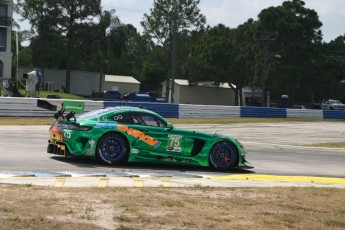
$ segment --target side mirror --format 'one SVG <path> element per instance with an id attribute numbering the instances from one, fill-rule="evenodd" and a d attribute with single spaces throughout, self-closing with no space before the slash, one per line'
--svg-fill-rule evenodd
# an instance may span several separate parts
<path id="1" fill-rule="evenodd" d="M 173 129 L 174 127 L 172 123 L 167 123 L 167 129 Z"/>

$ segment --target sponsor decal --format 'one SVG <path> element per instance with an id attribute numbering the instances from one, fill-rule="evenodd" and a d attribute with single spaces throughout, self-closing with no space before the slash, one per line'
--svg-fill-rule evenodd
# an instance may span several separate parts
<path id="1" fill-rule="evenodd" d="M 96 126 L 96 128 L 112 129 L 117 129 L 118 124 L 117 126 L 117 124 L 112 124 L 108 123 L 110 124 L 101 123 L 97 123 Z"/>
<path id="2" fill-rule="evenodd" d="M 93 139 L 89 141 L 90 148 L 93 148 L 96 142 L 95 143 L 95 139 L 94 141 Z"/>
<path id="3" fill-rule="evenodd" d="M 94 155 L 95 152 L 93 150 L 89 150 L 85 153 L 88 155 Z"/>
<path id="4" fill-rule="evenodd" d="M 97 119 L 101 122 L 103 122 L 107 121 L 107 118 L 106 117 L 100 117 Z"/>
<path id="5" fill-rule="evenodd" d="M 157 140 L 156 140 L 150 136 L 145 134 L 142 132 L 138 130 L 131 128 L 127 127 L 129 126 L 121 125 L 120 124 L 117 126 L 117 130 L 118 129 L 129 134 L 130 135 L 137 138 L 155 148 L 156 148 L 162 143 Z"/>
<path id="6" fill-rule="evenodd" d="M 136 154 L 140 153 L 139 152 L 139 150 L 134 148 L 131 150 L 131 153 Z"/>
<path id="7" fill-rule="evenodd" d="M 92 139 L 87 143 L 90 145 L 90 148 L 91 149 L 87 150 L 86 154 L 89 155 L 94 155 L 95 154 L 94 150 L 92 150 L 94 147 L 96 143 L 96 141 Z"/>
<path id="8" fill-rule="evenodd" d="M 166 148 L 166 151 L 179 152 L 181 152 L 182 136 L 180 135 L 169 135 L 168 138 L 169 138 L 168 140 L 168 144 Z"/>
<path id="9" fill-rule="evenodd" d="M 116 121 L 124 119 L 123 118 L 123 116 L 121 115 L 117 115 L 112 118 Z"/>
<path id="10" fill-rule="evenodd" d="M 191 162 L 191 160 L 187 158 L 182 158 L 174 156 L 169 156 L 162 159 L 162 160 L 166 162 L 178 162 L 182 163 Z"/>
<path id="11" fill-rule="evenodd" d="M 96 128 L 113 129 L 117 129 L 127 133 L 128 134 L 134 137 L 139 139 L 144 142 L 155 148 L 158 148 L 160 145 L 162 143 L 152 137 L 138 130 L 131 128 L 130 128 L 127 126 L 119 124 L 111 124 L 97 123 L 96 126 Z"/>
<path id="12" fill-rule="evenodd" d="M 63 106 L 64 109 L 69 111 L 79 113 L 79 114 L 84 113 L 84 103 L 82 102 L 68 101 L 64 101 L 62 106 Z"/>

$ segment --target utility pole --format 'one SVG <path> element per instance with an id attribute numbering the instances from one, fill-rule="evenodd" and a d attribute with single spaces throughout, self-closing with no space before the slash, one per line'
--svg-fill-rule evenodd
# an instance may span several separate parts
<path id="1" fill-rule="evenodd" d="M 262 94 L 262 105 L 263 107 L 267 107 L 267 94 L 268 96 L 267 88 L 268 72 L 270 53 L 270 43 L 274 41 L 276 38 L 278 34 L 277 32 L 261 31 L 257 32 L 260 34 L 260 38 L 256 39 L 262 41 L 263 45 L 263 53 L 264 57 L 262 65 L 262 76 L 261 80 Z"/>
<path id="2" fill-rule="evenodd" d="M 172 78 L 170 85 L 171 83 L 171 95 L 170 102 L 173 103 L 174 103 L 174 87 L 176 75 L 176 43 L 177 29 L 176 18 L 174 14 L 172 29 L 172 63 L 171 68 L 172 68 L 171 72 Z"/>

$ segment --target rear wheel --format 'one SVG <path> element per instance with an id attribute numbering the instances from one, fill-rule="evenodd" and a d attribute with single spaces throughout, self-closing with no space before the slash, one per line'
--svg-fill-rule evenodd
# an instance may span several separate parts
<path id="1" fill-rule="evenodd" d="M 108 133 L 101 137 L 98 143 L 97 148 L 97 155 L 100 161 L 107 164 L 118 164 L 123 162 L 127 160 L 128 158 L 128 146 L 127 142 L 123 136 L 119 134 L 113 133 Z"/>
<path id="2" fill-rule="evenodd" d="M 236 148 L 233 144 L 228 141 L 223 141 L 216 143 L 212 148 L 210 152 L 209 159 L 211 165 L 216 168 L 222 170 L 229 169 L 235 166 L 236 163 L 238 158 L 238 152 Z"/>

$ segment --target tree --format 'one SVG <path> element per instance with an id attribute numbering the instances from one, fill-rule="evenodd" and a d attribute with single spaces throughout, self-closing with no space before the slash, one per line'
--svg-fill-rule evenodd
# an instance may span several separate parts
<path id="1" fill-rule="evenodd" d="M 202 81 L 213 81 L 215 86 L 220 86 L 218 85 L 225 82 L 229 82 L 231 86 L 231 72 L 232 62 L 235 56 L 234 50 L 235 50 L 234 44 L 231 38 L 233 31 L 229 28 L 223 25 L 224 24 L 220 24 L 212 28 L 208 28 L 203 35 L 199 42 L 196 42 L 192 48 L 189 56 L 190 58 L 187 64 L 191 66 L 185 68 L 189 70 L 189 82 L 192 84 Z"/>
<path id="2" fill-rule="evenodd" d="M 66 59 L 67 68 L 66 75 L 66 87 L 68 91 L 70 88 L 70 75 L 72 55 L 75 50 L 75 43 L 79 37 L 79 32 L 83 30 L 88 30 L 93 23 L 94 17 L 98 17 L 101 12 L 100 0 L 81 0 L 77 1 L 63 0 L 57 1 L 52 0 L 51 6 L 54 10 L 53 16 L 56 17 L 56 21 L 55 28 L 59 31 L 65 36 L 66 40 L 66 48 L 67 46 Z"/>
<path id="3" fill-rule="evenodd" d="M 150 15 L 144 13 L 144 19 L 141 23 L 144 29 L 144 33 L 152 37 L 157 43 L 162 45 L 166 49 L 169 60 L 170 74 L 167 74 L 166 80 L 167 82 L 167 93 L 170 89 L 169 81 L 170 83 L 170 78 L 174 79 L 176 70 L 176 46 L 177 36 L 180 31 L 193 29 L 197 30 L 203 27 L 206 21 L 205 17 L 200 12 L 198 8 L 199 0 L 182 0 L 178 1 L 172 0 L 155 0 L 153 8 L 150 11 Z M 172 84 L 172 99 L 173 97 L 173 88 L 174 84 Z M 168 102 L 168 93 L 165 98 Z"/>
<path id="4" fill-rule="evenodd" d="M 233 32 L 232 39 L 234 46 L 234 61 L 233 59 L 230 71 L 230 76 L 228 76 L 228 81 L 229 83 L 235 91 L 235 104 L 242 106 L 243 104 L 242 90 L 245 84 L 251 83 L 253 92 L 255 91 L 256 84 L 256 60 L 255 62 L 256 54 L 256 46 L 255 36 L 257 29 L 257 22 L 250 19 L 243 24 L 238 26 Z M 237 95 L 241 95 L 239 99 Z"/>
<path id="5" fill-rule="evenodd" d="M 305 8 L 305 3 L 300 0 L 284 1 L 282 6 L 272 7 L 263 10 L 259 15 L 259 25 L 258 29 L 259 33 L 268 35 L 263 37 L 258 36 L 260 51 L 262 72 L 260 77 L 265 99 L 267 98 L 267 89 L 277 96 L 283 93 L 289 95 L 290 103 L 292 103 L 296 100 L 312 100 L 314 79 L 317 75 L 315 65 L 317 56 L 316 51 L 317 46 L 321 43 L 322 35 L 320 28 L 322 24 L 319 20 L 317 13 L 314 10 Z M 271 62 L 278 53 L 281 57 L 280 61 L 283 65 L 270 65 Z M 274 33 L 274 36 L 267 36 Z M 272 68 L 278 66 L 280 68 Z M 268 48 L 267 43 L 270 43 Z"/>
<path id="6" fill-rule="evenodd" d="M 320 50 L 320 55 L 321 57 L 319 61 L 317 70 L 319 74 L 317 85 L 315 89 L 315 94 L 316 98 L 321 99 L 331 98 L 338 99 L 345 101 L 345 35 L 339 36 L 333 40 L 328 43 L 323 44 Z"/>
<path id="7" fill-rule="evenodd" d="M 76 49 L 81 38 L 80 35 L 81 31 L 90 30 L 92 27 L 94 19 L 100 15 L 101 11 L 100 0 L 81 0 L 77 1 L 63 0 L 59 1 L 51 0 L 18 0 L 18 5 L 21 10 L 20 11 L 23 18 L 29 20 L 32 26 L 32 31 L 36 30 L 38 37 L 35 39 L 40 46 L 38 58 L 40 60 L 39 65 L 44 67 L 45 65 L 43 55 L 48 54 L 47 50 L 50 45 L 51 47 L 51 36 L 56 32 L 58 36 L 63 36 L 65 40 L 66 44 L 65 61 L 67 70 L 66 75 L 66 87 L 69 91 L 70 85 L 70 73 L 72 60 L 72 56 L 76 51 Z"/>
<path id="8" fill-rule="evenodd" d="M 32 61 L 34 65 L 41 67 L 45 67 L 45 61 L 46 57 L 44 56 L 49 52 L 45 52 L 50 46 L 50 40 L 47 38 L 52 30 L 51 25 L 50 9 L 48 0 L 29 0 L 25 1 L 23 0 L 17 0 L 16 10 L 22 17 L 30 22 L 31 26 L 31 42 L 34 41 L 35 45 L 34 43 L 32 50 Z"/>
<path id="9" fill-rule="evenodd" d="M 185 72 L 189 78 L 189 82 L 192 84 L 202 81 L 213 81 L 214 85 L 217 86 L 222 83 L 227 83 L 235 92 L 235 105 L 243 105 L 242 97 L 238 97 L 242 94 L 242 87 L 251 80 L 254 72 L 254 58 L 253 47 L 255 42 L 254 37 L 256 25 L 252 19 L 235 29 L 231 29 L 221 24 L 212 28 L 208 28 L 202 35 L 194 35 L 194 45 L 191 47 L 189 57 L 184 67 Z"/>

